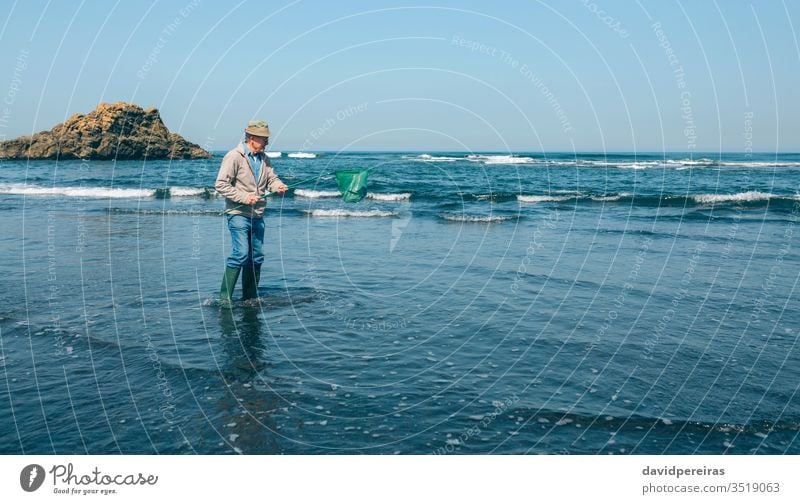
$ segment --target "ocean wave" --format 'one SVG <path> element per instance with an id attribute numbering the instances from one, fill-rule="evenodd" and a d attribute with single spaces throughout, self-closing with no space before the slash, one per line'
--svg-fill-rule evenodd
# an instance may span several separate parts
<path id="1" fill-rule="evenodd" d="M 518 164 L 526 164 L 539 163 L 542 161 L 529 157 L 521 157 L 513 155 L 493 155 L 471 154 L 464 157 L 444 156 L 436 156 L 428 154 L 422 154 L 415 156 L 404 156 L 401 158 L 416 161 L 432 163 L 439 162 L 450 162 L 463 161 L 476 162 L 489 165 Z"/>
<path id="2" fill-rule="evenodd" d="M 800 167 L 800 162 L 774 162 L 764 161 L 758 162 L 736 161 L 723 161 L 718 163 L 719 166 L 730 166 L 750 168 L 772 168 L 776 167 L 785 168 L 795 168 Z"/>
<path id="3" fill-rule="evenodd" d="M 309 159 L 318 157 L 317 156 L 317 155 L 313 153 L 299 152 L 295 152 L 293 153 L 289 153 L 288 156 L 290 158 L 305 158 Z"/>
<path id="4" fill-rule="evenodd" d="M 134 215 L 183 216 L 220 216 L 222 213 L 221 209 L 153 209 L 131 208 L 108 208 L 106 212 L 113 214 Z"/>
<path id="5" fill-rule="evenodd" d="M 620 200 L 639 207 L 670 207 L 674 208 L 681 207 L 686 208 L 710 205 L 720 209 L 728 207 L 764 208 L 776 212 L 793 211 L 800 197 L 796 195 L 780 195 L 756 191 L 749 191 L 733 194 L 689 194 L 635 195 L 621 196 Z"/>
<path id="6" fill-rule="evenodd" d="M 294 195 L 299 197 L 315 199 L 322 198 L 337 198 L 341 197 L 341 193 L 337 191 L 321 191 L 305 189 L 294 189 Z"/>
<path id="7" fill-rule="evenodd" d="M 179 186 L 164 188 L 124 188 L 65 186 L 46 187 L 18 184 L 0 185 L 0 194 L 8 194 L 32 196 L 58 196 L 74 198 L 107 199 L 136 199 L 182 197 L 187 198 L 197 197 L 208 198 L 216 197 L 217 193 L 212 188 L 184 187 Z"/>
<path id="8" fill-rule="evenodd" d="M 491 223 L 508 221 L 513 219 L 513 216 L 497 215 L 471 215 L 465 214 L 443 213 L 438 216 L 447 221 L 475 223 Z"/>
<path id="9" fill-rule="evenodd" d="M 717 164 L 714 160 L 707 158 L 702 158 L 694 160 L 686 158 L 678 160 L 669 159 L 665 160 L 665 164 L 670 165 L 693 166 L 707 166 Z"/>
<path id="10" fill-rule="evenodd" d="M 377 201 L 407 201 L 411 198 L 411 193 L 374 193 L 368 192 L 366 197 Z"/>
<path id="11" fill-rule="evenodd" d="M 380 210 L 357 210 L 335 209 L 315 209 L 313 210 L 306 210 L 303 212 L 312 217 L 333 217 L 337 218 L 342 217 L 390 217 L 394 216 L 393 212 Z"/>
<path id="12" fill-rule="evenodd" d="M 683 170 L 697 168 L 787 168 L 800 168 L 800 161 L 723 161 L 706 158 L 691 159 L 687 158 L 679 159 L 660 159 L 621 161 L 617 160 L 601 160 L 581 159 L 565 161 L 561 160 L 548 160 L 547 165 L 559 166 L 597 167 L 627 169 L 666 169 Z"/>
<path id="13" fill-rule="evenodd" d="M 566 201 L 567 200 L 574 199 L 578 195 L 564 196 L 536 195 L 518 195 L 517 198 L 518 201 L 524 203 L 556 202 Z"/>
<path id="14" fill-rule="evenodd" d="M 518 195 L 517 200 L 521 203 L 537 203 L 560 202 L 570 200 L 580 204 L 597 202 L 633 205 L 639 207 L 690 207 L 712 205 L 720 207 L 734 205 L 745 205 L 749 208 L 766 207 L 773 211 L 782 211 L 788 209 L 793 209 L 800 199 L 800 194 L 794 195 L 780 195 L 756 191 L 749 191 L 740 193 L 728 194 L 638 194 L 625 192 L 615 193 L 561 195 Z"/>
<path id="15" fill-rule="evenodd" d="M 215 195 L 216 192 L 208 188 L 186 187 L 169 187 L 169 195 L 172 197 L 188 197 L 201 196 L 205 197 Z"/>
<path id="16" fill-rule="evenodd" d="M 593 201 L 604 202 L 613 202 L 621 200 L 623 198 L 629 198 L 635 195 L 631 193 L 621 193 L 615 194 L 594 195 L 589 198 Z"/>
<path id="17" fill-rule="evenodd" d="M 613 168 L 623 169 L 627 169 L 640 170 L 652 168 L 662 168 L 666 165 L 658 161 L 651 161 L 647 162 L 618 163 L 616 163 L 607 165 Z"/>
<path id="18" fill-rule="evenodd" d="M 646 156 L 640 159 L 635 156 L 620 160 L 618 156 L 612 156 L 608 159 L 587 159 L 579 157 L 571 159 L 562 159 L 513 154 L 471 154 L 464 156 L 439 156 L 427 154 L 415 155 L 417 156 L 405 155 L 401 157 L 408 160 L 433 163 L 438 162 L 453 162 L 462 161 L 478 163 L 486 165 L 538 165 L 551 167 L 621 169 L 643 170 L 648 169 L 672 169 L 677 171 L 696 168 L 711 168 L 728 167 L 751 168 L 800 168 L 800 161 L 722 161 L 709 158 L 675 158 L 655 159 L 651 156 Z"/>
<path id="19" fill-rule="evenodd" d="M 441 163 L 470 162 L 489 166 L 494 165 L 529 165 L 533 167 L 594 168 L 632 170 L 658 169 L 675 170 L 719 168 L 800 168 L 800 160 L 759 161 L 726 159 L 722 160 L 709 157 L 694 158 L 682 157 L 661 158 L 651 155 L 638 155 L 623 156 L 615 154 L 604 156 L 580 154 L 570 158 L 558 155 L 550 157 L 545 153 L 526 153 L 493 154 L 468 154 L 460 155 L 456 153 L 430 154 L 400 154 L 403 160 L 427 163 Z M 288 157 L 317 157 L 318 154 L 299 152 L 288 154 Z"/>
<path id="20" fill-rule="evenodd" d="M 22 185 L 6 185 L 0 187 L 0 193 L 5 194 L 11 194 L 31 196 L 61 196 L 81 198 L 126 198 L 130 199 L 156 197 L 156 189 L 131 189 L 115 188 L 93 187 L 46 187 Z"/>
<path id="21" fill-rule="evenodd" d="M 747 192 L 732 194 L 703 194 L 690 196 L 692 199 L 701 204 L 709 204 L 733 202 L 750 202 L 765 201 L 780 197 L 774 194 L 755 191 L 749 191 Z"/>
<path id="22" fill-rule="evenodd" d="M 579 159 L 566 162 L 564 161 L 549 161 L 548 164 L 557 166 L 570 165 L 578 167 L 597 167 L 607 169 L 631 169 L 635 170 L 656 169 L 673 169 L 678 171 L 698 167 L 710 167 L 717 166 L 717 162 L 709 158 L 691 159 L 686 158 L 682 159 L 666 159 L 636 160 L 624 161 L 600 159 L 596 160 L 588 159 Z"/>
<path id="23" fill-rule="evenodd" d="M 517 195 L 516 193 L 506 192 L 491 192 L 493 193 L 477 194 L 472 194 L 468 193 L 463 195 L 462 199 L 470 201 L 474 201 L 483 202 L 487 201 L 495 203 L 500 203 L 512 201 L 516 201 Z"/>
<path id="24" fill-rule="evenodd" d="M 279 158 L 282 156 L 282 152 L 278 151 L 265 151 L 265 155 L 269 158 Z"/>
<path id="25" fill-rule="evenodd" d="M 417 156 L 403 156 L 402 159 L 408 159 L 416 161 L 425 162 L 452 162 L 464 159 L 459 157 L 438 156 L 434 156 L 427 154 L 422 154 Z"/>
<path id="26" fill-rule="evenodd" d="M 489 165 L 525 164 L 530 164 L 539 162 L 535 159 L 530 157 L 520 157 L 512 155 L 469 155 L 465 158 L 469 161 L 478 162 Z"/>

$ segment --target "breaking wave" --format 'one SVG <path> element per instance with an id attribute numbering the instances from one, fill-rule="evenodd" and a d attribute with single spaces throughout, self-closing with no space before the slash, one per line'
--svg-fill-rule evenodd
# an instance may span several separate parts
<path id="1" fill-rule="evenodd" d="M 194 197 L 211 198 L 216 197 L 216 192 L 210 188 L 183 187 L 155 188 L 123 188 L 101 187 L 60 186 L 50 187 L 36 186 L 21 184 L 0 185 L 0 194 L 6 194 L 32 196 L 57 196 L 77 198 L 104 199 L 142 199 L 149 198 Z"/>
<path id="2" fill-rule="evenodd" d="M 408 159 L 416 161 L 432 163 L 430 162 L 453 162 L 465 159 L 461 157 L 439 156 L 434 156 L 427 154 L 422 154 L 417 156 L 403 156 L 403 159 Z"/>
<path id="3" fill-rule="evenodd" d="M 133 199 L 155 197 L 157 190 L 153 189 L 131 189 L 115 188 L 93 187 L 46 187 L 22 185 L 7 185 L 0 187 L 0 193 L 7 194 L 13 194 L 31 196 L 63 196 L 81 198 L 126 198 Z"/>
<path id="4" fill-rule="evenodd" d="M 465 214 L 443 213 L 439 216 L 446 221 L 473 223 L 491 223 L 508 221 L 513 219 L 516 217 L 503 215 L 473 215 Z"/>
<path id="5" fill-rule="evenodd" d="M 517 198 L 518 201 L 524 203 L 556 202 L 564 201 L 572 199 L 575 199 L 575 196 L 561 196 L 539 195 L 518 195 Z"/>
<path id="6" fill-rule="evenodd" d="M 366 217 L 392 217 L 394 212 L 379 210 L 358 210 L 336 209 L 314 209 L 312 210 L 304 210 L 304 213 L 312 217 L 331 217 L 335 218 Z"/>
<path id="7" fill-rule="evenodd" d="M 536 159 L 529 157 L 520 157 L 512 155 L 467 155 L 466 160 L 474 162 L 480 162 L 489 165 L 512 164 L 528 164 L 537 163 Z"/>
<path id="8" fill-rule="evenodd" d="M 308 198 L 312 199 L 325 198 L 337 198 L 341 197 L 341 193 L 337 191 L 323 191 L 304 189 L 294 189 L 294 195 L 298 197 Z"/>
<path id="9" fill-rule="evenodd" d="M 378 201 L 407 201 L 411 198 L 411 193 L 374 193 L 368 192 L 366 197 Z"/>
<path id="10" fill-rule="evenodd" d="M 749 191 L 747 192 L 732 194 L 702 194 L 692 196 L 692 199 L 701 204 L 709 204 L 735 202 L 751 202 L 766 201 L 780 197 L 774 194 L 755 191 Z"/>

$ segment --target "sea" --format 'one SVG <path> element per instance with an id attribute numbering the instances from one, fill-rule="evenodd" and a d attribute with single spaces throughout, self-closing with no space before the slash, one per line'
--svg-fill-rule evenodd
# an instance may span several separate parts
<path id="1" fill-rule="evenodd" d="M 295 188 L 283 196 L 268 195 L 264 266 L 257 300 L 221 307 L 218 293 L 230 242 L 221 200 L 212 189 L 223 152 L 210 159 L 171 161 L 3 161 L 0 170 L 0 454 L 800 454 L 800 227 L 800 154 L 715 153 L 363 152 L 272 153 L 276 174 Z M 366 199 L 345 204 L 336 188 L 336 170 L 369 170 Z"/>

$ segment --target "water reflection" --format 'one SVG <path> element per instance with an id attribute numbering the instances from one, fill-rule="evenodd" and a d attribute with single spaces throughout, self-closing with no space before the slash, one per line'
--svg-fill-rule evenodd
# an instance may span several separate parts
<path id="1" fill-rule="evenodd" d="M 224 377 L 228 380 L 248 380 L 259 374 L 267 366 L 265 345 L 261 337 L 262 332 L 265 327 L 260 315 L 260 310 L 256 307 L 243 307 L 235 309 L 221 309 L 220 318 L 221 340 L 223 349 L 227 362 L 221 368 Z"/>
<path id="2" fill-rule="evenodd" d="M 281 404 L 280 396 L 274 392 L 268 370 L 267 349 L 265 343 L 266 327 L 259 307 L 244 307 L 238 306 L 233 309 L 222 309 L 220 313 L 220 330 L 223 358 L 219 364 L 221 376 L 225 389 L 217 403 L 220 424 L 218 428 L 223 435 L 226 448 L 237 453 L 261 454 L 280 453 L 281 449 L 278 443 L 277 426 L 272 416 Z"/>

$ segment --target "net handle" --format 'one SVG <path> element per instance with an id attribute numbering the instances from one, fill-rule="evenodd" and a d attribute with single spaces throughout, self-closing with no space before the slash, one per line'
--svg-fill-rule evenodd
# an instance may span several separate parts
<path id="1" fill-rule="evenodd" d="M 320 175 L 316 177 L 309 178 L 292 184 L 287 185 L 287 189 L 293 189 L 299 186 L 307 183 L 313 181 L 321 179 L 323 177 L 335 174 L 335 170 L 334 172 L 325 173 Z M 222 215 L 228 214 L 228 212 L 236 210 L 240 208 L 253 205 L 240 204 L 233 208 L 224 210 L 221 214 Z M 269 196 L 277 192 L 267 192 L 258 199 L 264 200 Z"/>
<path id="2" fill-rule="evenodd" d="M 293 189 L 299 186 L 309 182 L 317 180 L 321 178 L 335 173 L 334 171 L 329 173 L 323 174 L 319 176 L 307 179 L 291 184 L 287 185 L 287 189 Z M 275 192 L 267 192 L 259 198 L 265 200 L 267 196 L 277 193 Z"/>

